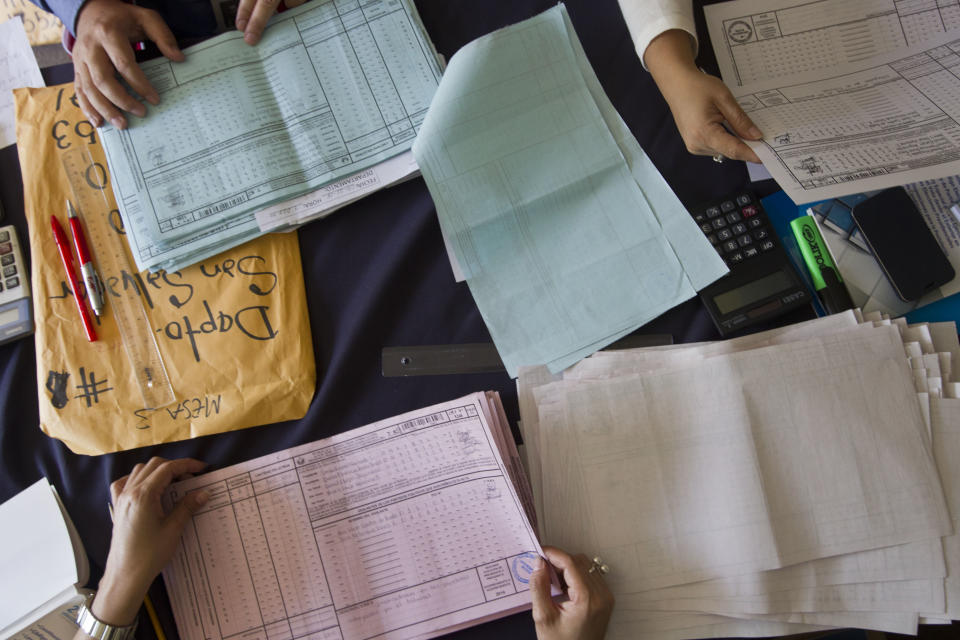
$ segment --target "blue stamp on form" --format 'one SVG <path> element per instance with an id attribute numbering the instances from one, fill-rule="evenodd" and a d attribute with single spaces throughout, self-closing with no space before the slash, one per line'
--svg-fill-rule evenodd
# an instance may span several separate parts
<path id="1" fill-rule="evenodd" d="M 514 557 L 511 563 L 511 568 L 514 578 L 520 583 L 525 584 L 529 584 L 530 576 L 536 568 L 538 557 L 534 552 L 526 552 L 518 556 Z"/>

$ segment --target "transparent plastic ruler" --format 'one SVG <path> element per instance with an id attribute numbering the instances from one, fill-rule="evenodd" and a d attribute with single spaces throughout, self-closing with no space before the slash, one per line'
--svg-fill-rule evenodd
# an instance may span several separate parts
<path id="1" fill-rule="evenodd" d="M 103 166 L 94 161 L 88 150 L 73 147 L 62 154 L 62 163 L 73 193 L 73 204 L 80 214 L 100 277 L 138 273 L 129 260 L 124 235 L 110 223 L 111 208 L 106 196 L 106 172 Z M 112 315 L 147 408 L 159 408 L 175 402 L 175 395 L 140 295 L 123 292 L 118 296 L 111 296 L 108 291 L 106 297 L 105 315 Z"/>

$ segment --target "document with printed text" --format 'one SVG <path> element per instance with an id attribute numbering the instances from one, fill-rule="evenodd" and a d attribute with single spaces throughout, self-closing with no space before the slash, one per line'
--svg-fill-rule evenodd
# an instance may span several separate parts
<path id="1" fill-rule="evenodd" d="M 177 63 L 161 58 L 140 65 L 162 99 L 143 119 L 131 116 L 128 130 L 103 127 L 101 136 L 114 180 L 113 187 L 139 269 L 174 268 L 223 246 L 261 233 L 255 214 L 259 209 L 294 198 L 370 168 L 410 149 L 440 78 L 440 69 L 412 3 L 407 0 L 376 0 L 364 3 L 320 1 L 274 16 L 257 47 L 247 45 L 238 31 L 229 32 L 185 50 L 186 62 Z"/>
<path id="2" fill-rule="evenodd" d="M 955 34 L 943 33 L 923 44 L 873 57 L 869 60 L 732 88 L 739 103 L 764 133 L 764 140 L 749 143 L 786 193 L 798 204 L 951 175 L 960 174 L 960 41 Z"/>
<path id="3" fill-rule="evenodd" d="M 730 87 L 852 63 L 859 63 L 879 54 L 927 42 L 937 34 L 960 28 L 960 0 L 922 0 L 918 1 L 876 0 L 736 0 L 704 6 L 710 37 L 723 79 Z"/>
<path id="4" fill-rule="evenodd" d="M 212 497 L 186 527 L 177 554 L 163 573 L 181 636 L 185 640 L 327 638 L 426 638 L 530 607 L 528 580 L 542 552 L 528 517 L 530 498 L 498 395 L 478 393 L 193 478 L 174 485 L 164 497 L 167 507 L 191 491 L 206 489 Z"/>

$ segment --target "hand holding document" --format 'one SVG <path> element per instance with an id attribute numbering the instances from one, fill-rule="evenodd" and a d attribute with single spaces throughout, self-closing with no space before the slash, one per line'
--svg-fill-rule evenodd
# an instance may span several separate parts
<path id="1" fill-rule="evenodd" d="M 954 34 L 944 33 L 923 44 L 875 56 L 857 63 L 732 88 L 735 96 L 749 116 L 764 132 L 764 141 L 750 143 L 786 193 L 798 204 L 960 173 L 960 92 L 960 79 L 953 72 L 960 64 L 960 43 Z"/>
<path id="2" fill-rule="evenodd" d="M 248 46 L 239 32 L 229 32 L 185 50 L 186 62 L 175 64 L 160 58 L 141 65 L 162 100 L 142 119 L 131 116 L 129 129 L 102 128 L 101 136 L 114 179 L 113 186 L 138 268 L 173 271 L 261 234 L 270 218 L 257 220 L 256 212 L 357 175 L 409 150 L 438 83 L 440 69 L 411 2 L 377 1 L 352 6 L 320 0 L 275 16 L 256 47 Z M 292 216 L 296 223 L 316 211 L 296 210 Z M 393 173 L 375 186 L 399 180 Z M 280 223 L 289 223 L 289 212 L 280 214 Z M 363 190 L 343 188 L 356 195 Z"/>
<path id="3" fill-rule="evenodd" d="M 413 150 L 436 205 L 442 231 L 463 273 L 507 369 L 513 377 L 522 364 L 546 364 L 555 372 L 626 334 L 688 298 L 727 272 L 725 265 L 633 137 L 605 95 L 581 47 L 563 4 L 530 19 L 482 37 L 459 50 L 449 64 Z"/>
<path id="4" fill-rule="evenodd" d="M 824 0 L 818 2 L 737 0 L 705 8 L 711 37 L 723 78 L 747 113 L 766 135 L 763 141 L 750 143 L 781 187 L 798 204 L 958 174 L 960 170 L 960 91 L 960 81 L 956 75 L 960 46 L 955 29 L 960 27 L 960 12 L 937 4 Z"/>
<path id="5" fill-rule="evenodd" d="M 523 369 L 519 378 L 522 423 L 533 487 L 545 543 L 593 549 L 612 567 L 607 579 L 618 601 L 611 623 L 610 638 L 696 638 L 715 635 L 758 636 L 848 626 L 914 634 L 918 620 L 956 617 L 960 545 L 954 536 L 960 480 L 944 462 L 952 449 L 942 430 L 959 423 L 955 410 L 959 388 L 953 360 L 960 348 L 953 324 L 911 326 L 852 311 L 726 342 L 598 353 L 556 377 L 541 368 Z M 571 520 L 571 509 L 585 515 Z"/>
<path id="6" fill-rule="evenodd" d="M 497 393 L 477 393 L 206 474 L 173 485 L 164 498 L 168 505 L 193 491 L 204 490 L 211 496 L 184 532 L 176 557 L 163 573 L 181 637 L 187 640 L 227 638 L 241 633 L 270 637 L 359 638 L 428 638 L 530 608 L 529 582 L 542 550 L 536 539 L 531 494 Z"/>
<path id="7" fill-rule="evenodd" d="M 77 101 L 90 123 L 97 127 L 108 121 L 120 129 L 127 127 L 126 111 L 142 118 L 146 112 L 145 102 L 156 105 L 159 99 L 157 92 L 135 60 L 134 44 L 143 38 L 154 43 L 165 57 L 176 62 L 182 62 L 184 57 L 172 32 L 158 12 L 147 8 L 138 7 L 136 3 L 114 2 L 110 0 L 87 0 L 76 16 L 71 29 L 76 36 L 71 52 L 74 69 L 74 86 Z"/>

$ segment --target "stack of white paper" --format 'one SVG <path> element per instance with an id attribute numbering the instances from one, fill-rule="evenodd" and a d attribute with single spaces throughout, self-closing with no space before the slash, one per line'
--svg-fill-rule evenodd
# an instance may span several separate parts
<path id="1" fill-rule="evenodd" d="M 507 369 L 514 377 L 520 365 L 545 364 L 556 372 L 630 332 L 688 298 L 728 270 L 629 131 L 602 90 L 562 4 L 535 17 L 469 43 L 452 58 L 412 150 L 437 206 L 441 227 Z"/>
<path id="2" fill-rule="evenodd" d="M 908 326 L 903 322 L 849 312 L 724 342 L 599 353 L 557 376 L 541 368 L 521 370 L 518 384 L 526 451 L 544 542 L 601 556 L 612 568 L 607 578 L 618 601 L 609 631 L 612 638 L 686 638 L 775 635 L 829 627 L 856 627 L 915 634 L 918 622 L 945 622 L 960 614 L 960 537 L 953 534 L 960 511 L 960 475 L 954 463 L 960 453 L 960 395 L 957 330 L 952 323 Z"/>

